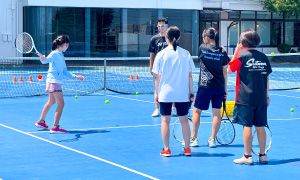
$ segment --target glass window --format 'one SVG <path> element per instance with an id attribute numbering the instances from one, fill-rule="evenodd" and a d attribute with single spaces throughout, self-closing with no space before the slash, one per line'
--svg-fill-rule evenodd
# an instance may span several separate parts
<path id="1" fill-rule="evenodd" d="M 127 56 L 133 57 L 137 57 L 140 56 L 145 57 L 149 56 L 148 50 L 151 37 L 159 32 L 158 31 L 156 27 L 157 25 L 158 15 L 158 11 L 154 9 L 127 9 Z M 119 38 L 121 38 L 121 35 L 119 35 Z M 120 52 L 123 49 L 119 49 Z"/>
<path id="2" fill-rule="evenodd" d="M 283 43 L 283 22 L 279 21 L 274 21 L 272 22 L 271 41 L 271 45 L 273 45 L 278 46 L 278 45 Z"/>
<path id="3" fill-rule="evenodd" d="M 270 45 L 270 22 L 264 21 L 257 21 L 257 31 L 260 36 L 261 40 L 261 45 L 266 45 L 266 46 Z"/>
<path id="4" fill-rule="evenodd" d="M 296 22 L 286 22 L 285 25 L 285 43 L 293 46 L 299 47 L 300 45 L 300 23 Z"/>
<path id="5" fill-rule="evenodd" d="M 192 10 L 163 10 L 163 16 L 167 18 L 168 18 L 169 27 L 170 26 L 176 26 L 180 29 L 181 35 L 181 37 L 179 41 L 179 45 L 183 48 L 187 50 L 192 54 L 192 31 L 193 33 L 192 25 L 193 21 L 192 20 Z"/>
<path id="6" fill-rule="evenodd" d="M 235 25 L 234 25 L 229 28 L 229 45 L 235 47 L 238 42 L 240 32 L 239 34 L 239 24 Z"/>
<path id="7" fill-rule="evenodd" d="M 255 21 L 241 21 L 241 32 L 245 31 L 243 30 L 251 29 L 255 30 Z"/>
<path id="8" fill-rule="evenodd" d="M 210 19 L 208 20 L 219 19 L 220 17 L 220 11 L 206 10 L 204 10 L 200 12 L 200 18 L 203 19 L 208 19 L 206 20 Z"/>
<path id="9" fill-rule="evenodd" d="M 203 42 L 203 39 L 202 34 L 205 29 L 212 27 L 216 29 L 217 30 L 219 30 L 219 25 L 218 21 L 201 21 L 200 24 L 200 35 L 199 33 L 200 40 L 200 44 L 204 43 Z"/>
<path id="10" fill-rule="evenodd" d="M 286 22 L 285 25 L 285 43 L 290 45 L 294 45 L 294 37 L 295 25 L 294 27 L 295 23 L 293 22 Z"/>
<path id="11" fill-rule="evenodd" d="M 291 17 L 285 17 L 285 19 L 296 19 L 298 17 L 294 16 L 289 16 Z"/>
<path id="12" fill-rule="evenodd" d="M 273 16 L 272 19 L 283 19 L 283 16 L 277 13 L 272 13 Z"/>
<path id="13" fill-rule="evenodd" d="M 271 19 L 271 13 L 270 12 L 258 11 L 257 14 L 257 19 Z"/>
<path id="14" fill-rule="evenodd" d="M 244 19 L 255 19 L 255 11 L 241 11 L 241 18 Z"/>

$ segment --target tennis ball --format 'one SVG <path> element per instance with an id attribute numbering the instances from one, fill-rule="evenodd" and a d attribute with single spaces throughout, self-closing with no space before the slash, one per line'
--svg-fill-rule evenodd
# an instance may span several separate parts
<path id="1" fill-rule="evenodd" d="M 273 52 L 270 54 L 273 56 L 276 54 Z"/>
<path id="2" fill-rule="evenodd" d="M 105 104 L 109 104 L 109 100 L 107 100 L 106 99 Z"/>
<path id="3" fill-rule="evenodd" d="M 294 109 L 292 108 L 289 110 L 292 112 L 294 112 Z"/>
<path id="4" fill-rule="evenodd" d="M 76 100 L 78 97 L 76 94 L 75 96 Z"/>
<path id="5" fill-rule="evenodd" d="M 136 92 L 136 95 L 140 94 L 138 93 L 140 92 Z"/>

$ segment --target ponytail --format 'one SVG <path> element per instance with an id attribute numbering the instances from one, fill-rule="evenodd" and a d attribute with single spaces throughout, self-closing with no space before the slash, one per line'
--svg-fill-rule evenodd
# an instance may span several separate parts
<path id="1" fill-rule="evenodd" d="M 176 51 L 178 45 L 178 41 L 180 36 L 180 31 L 178 27 L 174 26 L 171 27 L 167 29 L 169 30 L 167 30 L 166 35 L 169 40 L 172 44 L 174 51 Z"/>
<path id="2" fill-rule="evenodd" d="M 208 28 L 204 30 L 202 35 L 204 39 L 205 35 L 206 36 L 210 39 L 215 41 L 216 45 L 216 47 L 219 47 L 219 32 L 213 28 Z"/>
<path id="3" fill-rule="evenodd" d="M 58 48 L 63 44 L 65 43 L 69 44 L 70 42 L 69 36 L 67 35 L 62 35 L 58 36 L 55 40 L 53 40 L 51 48 L 52 51 Z"/>

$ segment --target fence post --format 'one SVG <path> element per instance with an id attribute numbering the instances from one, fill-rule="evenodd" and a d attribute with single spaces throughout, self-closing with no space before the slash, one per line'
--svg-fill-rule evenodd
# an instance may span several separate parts
<path id="1" fill-rule="evenodd" d="M 106 58 L 104 58 L 104 90 L 106 93 Z"/>

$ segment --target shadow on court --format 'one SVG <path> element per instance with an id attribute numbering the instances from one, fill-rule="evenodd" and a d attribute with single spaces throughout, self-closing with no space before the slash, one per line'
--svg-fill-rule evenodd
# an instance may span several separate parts
<path id="1" fill-rule="evenodd" d="M 277 165 L 284 164 L 288 164 L 300 167 L 300 158 L 294 158 L 296 159 L 291 159 L 275 160 L 269 160 L 269 165 Z"/>
<path id="2" fill-rule="evenodd" d="M 211 153 L 213 154 L 208 153 L 196 152 L 192 152 L 192 157 L 225 157 L 234 156 L 234 154 L 224 153 L 216 154 L 218 153 Z"/>
<path id="3" fill-rule="evenodd" d="M 73 131 L 71 130 L 67 132 L 69 133 L 67 134 L 74 134 L 75 136 L 75 138 L 58 141 L 61 142 L 72 142 L 77 141 L 81 138 L 83 138 L 80 136 L 85 135 L 99 133 L 107 133 L 111 131 L 103 130 L 73 130 Z"/>

